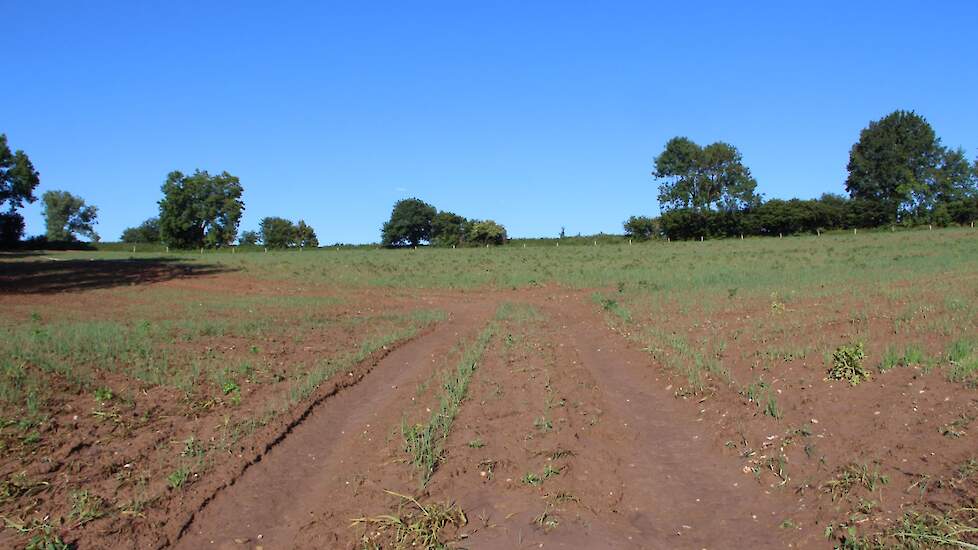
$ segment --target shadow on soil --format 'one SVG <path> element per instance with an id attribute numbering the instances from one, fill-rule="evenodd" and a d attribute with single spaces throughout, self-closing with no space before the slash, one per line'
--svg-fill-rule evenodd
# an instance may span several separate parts
<path id="1" fill-rule="evenodd" d="M 194 264 L 183 262 L 176 258 L 162 257 L 121 260 L 59 260 L 39 257 L 33 261 L 0 261 L 0 292 L 29 294 L 69 292 L 111 287 L 153 283 L 177 279 L 203 276 L 233 271 L 225 267 L 209 264 Z M 31 256 L 33 254 L 2 254 L 0 260 Z"/>

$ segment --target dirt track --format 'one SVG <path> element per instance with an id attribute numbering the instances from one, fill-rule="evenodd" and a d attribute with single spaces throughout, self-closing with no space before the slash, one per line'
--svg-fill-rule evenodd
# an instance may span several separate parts
<path id="1" fill-rule="evenodd" d="M 432 401 L 417 388 L 453 359 L 460 341 L 472 337 L 491 320 L 498 304 L 504 300 L 532 303 L 543 316 L 536 324 L 507 323 L 502 332 L 526 342 L 524 356 L 512 357 L 496 339 L 481 363 L 447 446 L 447 456 L 425 491 L 432 500 L 456 500 L 469 515 L 464 546 L 475 548 L 555 547 L 578 548 L 785 548 L 777 525 L 796 504 L 780 492 L 766 494 L 766 488 L 741 472 L 738 460 L 718 452 L 712 435 L 656 376 L 647 353 L 632 348 L 608 327 L 585 293 L 551 293 L 515 293 L 494 297 L 468 298 L 449 307 L 450 320 L 388 354 L 358 383 L 322 402 L 305 420 L 194 516 L 177 541 L 177 548 L 311 548 L 356 546 L 358 533 L 349 526 L 351 518 L 387 513 L 395 503 L 385 490 L 417 495 L 419 486 L 400 449 L 400 424 Z M 546 462 L 558 465 L 556 481 L 535 489 L 518 481 L 525 471 Z M 555 428 L 534 435 L 532 417 L 547 395 L 559 396 L 560 407 L 546 408 Z M 544 510 L 555 518 L 553 528 L 544 528 L 534 520 Z M 475 435 L 486 439 L 486 449 L 474 449 L 465 444 Z M 487 481 L 482 460 L 491 456 L 496 470 Z M 563 449 L 558 458 L 541 459 L 554 449 Z M 560 503 L 551 498 L 556 494 L 573 495 Z"/>

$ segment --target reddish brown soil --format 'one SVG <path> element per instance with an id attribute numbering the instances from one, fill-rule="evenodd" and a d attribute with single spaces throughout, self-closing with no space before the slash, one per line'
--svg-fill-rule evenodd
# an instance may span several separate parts
<path id="1" fill-rule="evenodd" d="M 255 430 L 181 491 L 169 490 L 163 477 L 174 463 L 157 463 L 161 446 L 178 452 L 187 434 L 216 438 L 224 412 L 205 408 L 188 415 L 190 404 L 175 389 L 140 387 L 112 423 L 91 418 L 91 396 L 64 392 L 51 423 L 41 429 L 43 444 L 26 454 L 0 460 L 4 477 L 21 470 L 47 484 L 28 508 L 66 516 L 69 488 L 83 486 L 113 497 L 113 505 L 152 494 L 151 506 L 128 514 L 115 510 L 90 524 L 61 526 L 64 538 L 82 548 L 359 548 L 364 540 L 387 541 L 374 525 L 352 521 L 395 512 L 404 502 L 386 491 L 413 496 L 424 502 L 455 502 L 466 512 L 469 523 L 451 534 L 470 548 L 831 548 L 823 533 L 826 525 L 849 519 L 859 498 L 875 501 L 879 511 L 862 520 L 863 527 L 884 527 L 913 505 L 948 510 L 978 495 L 974 478 L 953 477 L 957 467 L 975 453 L 972 436 L 945 438 L 937 428 L 961 416 L 978 416 L 974 390 L 917 368 L 897 368 L 856 387 L 825 381 L 820 351 L 764 374 L 784 411 L 781 420 L 769 417 L 737 391 L 753 379 L 757 342 L 735 341 L 727 350 L 733 385 L 713 381 L 705 394 L 677 399 L 678 380 L 620 326 L 613 328 L 587 292 L 548 287 L 525 291 L 392 293 L 376 291 L 348 292 L 332 314 L 351 316 L 371 307 L 376 311 L 439 308 L 449 313 L 448 319 L 391 350 L 383 350 L 320 387 L 310 398 Z M 497 333 L 480 362 L 435 474 L 423 490 L 404 452 L 400 425 L 424 419 L 436 405 L 442 370 L 454 368 L 462 346 L 493 321 Z M 112 298 L 111 284 L 97 274 L 67 295 L 48 294 L 48 279 L 0 297 L 0 307 L 26 317 L 33 308 L 56 308 L 109 318 L 125 316 L 134 299 Z M 281 294 L 235 273 L 199 273 L 184 277 L 167 266 L 155 266 L 137 281 L 186 291 Z M 836 501 L 821 488 L 849 463 L 868 464 L 890 477 L 890 483 L 873 492 L 859 489 Z M 320 342 L 269 341 L 282 365 L 352 346 L 352 333 L 323 331 Z M 841 305 L 834 323 L 803 315 L 797 334 L 846 343 L 853 332 Z M 715 326 L 688 328 L 690 343 L 746 324 L 747 315 L 764 315 L 761 307 L 715 313 Z M 539 318 L 492 320 L 502 302 L 531 304 Z M 893 311 L 876 311 L 863 330 L 882 335 L 891 330 Z M 257 416 L 277 392 L 258 388 L 265 394 L 233 412 L 238 417 Z M 23 545 L 23 537 L 8 529 L 0 532 L 0 547 Z M 557 473 L 536 486 L 521 482 L 527 473 L 541 474 L 548 467 Z M 873 340 L 876 347 L 902 341 L 893 335 Z M 787 470 L 775 472 L 770 458 L 783 457 Z M 107 375 L 103 383 L 117 388 L 128 381 Z M 243 349 L 245 342 L 219 341 L 226 348 Z M 920 487 L 923 476 L 942 482 Z M 16 273 L 0 284 L 16 287 Z M 799 303 L 795 310 L 824 306 Z M 676 327 L 689 320 L 676 314 Z"/>

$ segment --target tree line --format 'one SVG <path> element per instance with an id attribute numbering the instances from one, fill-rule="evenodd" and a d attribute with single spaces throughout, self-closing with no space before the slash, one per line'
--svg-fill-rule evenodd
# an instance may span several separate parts
<path id="1" fill-rule="evenodd" d="M 381 245 L 390 248 L 416 246 L 425 243 L 437 246 L 470 246 L 501 245 L 507 241 L 506 228 L 492 220 L 481 220 L 469 219 L 449 211 L 439 211 L 433 206 L 417 198 L 402 199 L 394 204 L 390 218 L 381 228 Z"/>
<path id="2" fill-rule="evenodd" d="M 659 184 L 658 200 L 662 211 L 659 217 L 632 216 L 622 224 L 628 237 L 643 240 L 658 238 L 689 239 L 751 235 L 785 235 L 842 229 L 896 226 L 969 224 L 978 220 L 978 159 L 971 163 L 963 149 L 946 147 L 926 119 L 914 112 L 899 110 L 868 124 L 850 150 L 845 186 L 848 196 L 827 193 L 816 199 L 764 199 L 757 191 L 757 183 L 736 147 L 723 141 L 702 146 L 683 136 L 670 139 L 654 161 L 653 177 Z M 320 246 L 315 231 L 303 219 L 296 222 L 279 217 L 263 217 L 257 229 L 237 233 L 244 208 L 241 180 L 225 171 L 215 175 L 197 169 L 192 175 L 176 171 L 167 175 L 158 204 L 160 214 L 122 232 L 124 243 L 161 243 L 177 248 L 223 247 L 235 244 L 279 248 Z M 429 244 L 437 246 L 481 246 L 507 243 L 506 228 L 492 220 L 469 219 L 449 211 L 441 211 L 416 197 L 398 201 L 381 229 L 381 245 L 394 248 Z M 0 246 L 11 247 L 23 238 L 25 223 L 18 209 L 37 200 L 34 194 L 41 177 L 24 151 L 9 149 L 6 135 L 0 133 Z M 37 246 L 53 243 L 77 242 L 80 236 L 97 242 L 97 208 L 67 191 L 48 191 L 42 195 L 46 228 L 45 235 L 33 238 Z"/>
<path id="3" fill-rule="evenodd" d="M 969 224 L 978 219 L 978 160 L 970 164 L 963 149 L 945 147 L 926 119 L 912 111 L 896 111 L 864 128 L 850 151 L 846 189 L 850 196 L 824 194 L 818 199 L 773 199 L 766 201 L 756 192 L 757 184 L 735 146 L 721 142 L 701 146 L 685 137 L 672 138 L 655 160 L 653 176 L 659 183 L 659 201 L 662 212 L 660 217 L 632 216 L 622 224 L 627 235 L 641 240 L 659 237 L 690 239 L 744 235 L 786 235 L 839 229 L 896 226 Z"/>

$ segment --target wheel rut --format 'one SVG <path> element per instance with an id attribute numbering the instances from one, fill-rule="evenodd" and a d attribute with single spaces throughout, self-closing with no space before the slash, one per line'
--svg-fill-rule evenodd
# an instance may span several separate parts
<path id="1" fill-rule="evenodd" d="M 327 399 L 286 437 L 199 512 L 174 547 L 179 548 L 290 548 L 359 547 L 349 523 L 352 518 L 389 512 L 393 503 L 386 489 L 418 496 L 419 486 L 398 450 L 397 430 L 407 410 L 423 406 L 415 402 L 417 385 L 432 375 L 463 339 L 474 337 L 504 299 L 532 303 L 545 317 L 541 334 L 545 345 L 554 349 L 555 367 L 588 389 L 588 397 L 602 413 L 598 431 L 571 416 L 564 446 L 578 445 L 574 465 L 559 476 L 559 481 L 588 495 L 591 506 L 575 520 L 546 533 L 532 526 L 532 511 L 542 502 L 513 479 L 494 486 L 479 482 L 476 452 L 467 443 L 474 430 L 504 431 L 516 424 L 534 422 L 507 414 L 519 406 L 507 396 L 500 400 L 495 413 L 486 414 L 486 397 L 474 396 L 463 404 L 456 431 L 446 444 L 448 459 L 421 496 L 439 501 L 456 500 L 472 515 L 489 509 L 499 517 L 479 528 L 471 517 L 464 546 L 474 548 L 711 548 L 788 548 L 778 525 L 797 503 L 789 496 L 760 485 L 743 472 L 735 457 L 724 455 L 691 404 L 675 398 L 666 387 L 669 382 L 650 357 L 610 329 L 585 292 L 542 291 L 471 297 L 450 307 L 450 318 L 429 333 L 397 348 L 380 361 L 361 382 Z M 490 379 L 497 385 L 511 376 L 495 350 L 475 372 L 475 380 Z M 511 430 L 505 436 L 515 441 L 521 432 Z"/>
<path id="2" fill-rule="evenodd" d="M 627 523 L 636 547 L 655 548 L 785 548 L 788 544 L 781 540 L 778 525 L 796 502 L 782 493 L 768 491 L 742 472 L 740 461 L 719 452 L 711 434 L 696 418 L 689 404 L 675 398 L 653 366 L 648 353 L 638 350 L 609 329 L 593 308 L 573 301 L 547 305 L 544 309 L 554 321 L 553 333 L 561 345 L 573 351 L 580 363 L 599 382 L 598 389 L 606 409 L 605 422 L 617 424 L 616 456 L 622 463 L 625 474 L 623 496 L 618 509 Z"/>
<path id="3" fill-rule="evenodd" d="M 404 405 L 410 401 L 416 384 L 429 375 L 438 358 L 449 353 L 460 339 L 477 331 L 492 313 L 492 304 L 475 302 L 456 305 L 450 310 L 449 319 L 427 334 L 398 347 L 381 360 L 361 382 L 331 397 L 314 410 L 281 441 L 241 475 L 234 483 L 217 494 L 193 519 L 174 546 L 179 549 L 222 548 L 294 548 L 303 546 L 302 529 L 326 506 L 342 511 L 356 495 L 348 490 L 364 465 L 356 461 L 368 449 L 381 445 L 390 427 L 399 423 Z"/>

